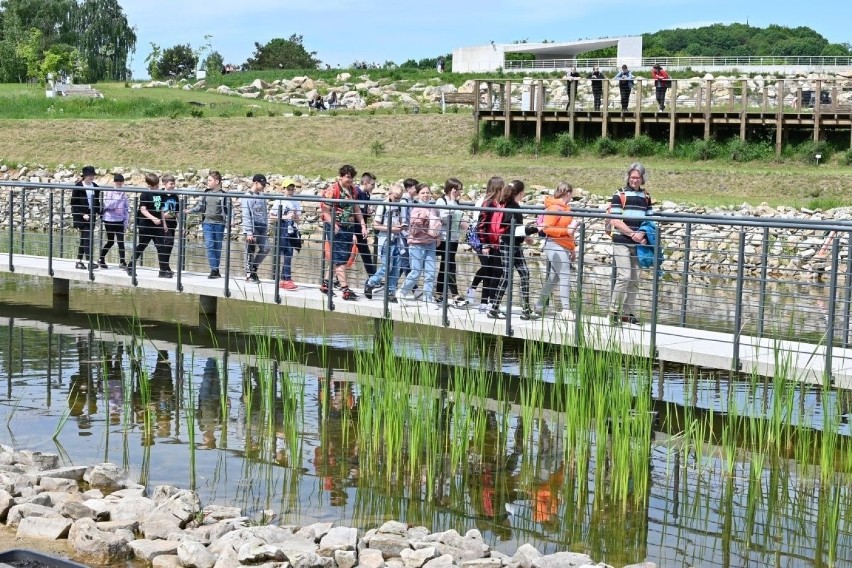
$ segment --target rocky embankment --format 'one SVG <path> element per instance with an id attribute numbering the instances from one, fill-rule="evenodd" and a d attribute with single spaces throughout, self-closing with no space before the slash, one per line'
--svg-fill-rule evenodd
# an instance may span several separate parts
<path id="1" fill-rule="evenodd" d="M 764 251 L 769 275 L 784 273 L 787 278 L 811 279 L 816 271 L 825 267 L 825 260 L 815 258 L 824 241 L 824 230 L 770 229 L 766 243 L 762 227 L 746 227 L 745 274 L 759 274 L 762 269 Z M 709 222 L 705 224 L 693 224 L 690 236 L 690 265 L 692 273 L 732 274 L 737 272 L 739 227 Z M 655 210 L 662 213 L 683 213 L 781 221 L 790 219 L 848 222 L 852 217 L 852 208 L 839 208 L 825 211 L 743 204 L 739 206 L 703 207 L 667 201 L 654 203 Z M 60 168 L 52 172 L 44 167 L 0 166 L 0 179 L 25 181 L 35 183 L 74 183 L 78 178 L 78 168 Z M 48 210 L 48 189 L 27 189 L 24 220 L 27 231 L 42 232 L 47 230 L 51 214 Z M 587 217 L 585 252 L 587 264 L 609 264 L 610 241 L 603 231 L 603 219 Z M 297 196 L 316 197 L 335 180 L 320 177 L 312 178 L 296 175 L 266 174 L 270 182 L 266 193 L 281 194 L 283 181 L 294 181 L 298 187 Z M 668 251 L 662 269 L 677 272 L 684 259 L 685 226 L 679 222 L 661 225 L 663 242 Z M 599 195 L 579 188 L 575 190 L 575 207 L 604 214 L 610 196 Z M 130 186 L 143 187 L 145 171 L 118 168 L 108 171 L 100 168 L 95 182 L 103 186 L 111 185 L 113 171 L 123 173 Z M 174 172 L 180 189 L 202 190 L 205 186 L 208 169 Z M 320 234 L 320 218 L 316 203 L 303 202 L 302 233 L 307 236 Z M 250 185 L 251 176 L 223 174 L 223 189 L 241 195 Z M 542 206 L 545 196 L 552 193 L 552 188 L 532 185 L 528 190 L 524 205 L 533 208 Z M 60 214 L 60 199 L 56 196 L 52 213 L 54 225 L 71 226 L 70 208 L 66 196 L 65 211 Z M 4 188 L 0 202 L 0 230 L 8 230 L 8 189 Z M 481 186 L 467 186 L 462 202 L 471 205 L 482 192 Z M 198 218 L 192 215 L 188 221 L 191 238 L 202 238 Z M 15 198 L 11 218 L 18 227 L 21 217 L 21 202 L 19 194 Z M 373 194 L 374 199 L 381 201 L 389 185 L 380 182 Z M 539 255 L 543 243 L 539 242 L 527 248 L 528 255 Z M 241 212 L 238 206 L 234 208 L 234 226 L 239 227 Z M 845 262 L 848 246 L 840 247 L 840 258 Z M 442 192 L 436 184 L 432 193 L 437 197 Z M 233 238 L 238 238 L 240 231 L 234 231 Z M 527 222 L 535 222 L 531 215 Z"/>
<path id="2" fill-rule="evenodd" d="M 544 555 L 527 543 L 510 556 L 491 549 L 476 529 L 462 535 L 453 529 L 437 532 L 392 520 L 367 531 L 325 523 L 315 523 L 305 526 L 259 524 L 235 507 L 202 505 L 196 492 L 164 485 L 149 491 L 131 480 L 127 472 L 110 463 L 59 467 L 59 455 L 17 450 L 0 444 L 0 519 L 22 538 L 52 540 L 67 539 L 74 558 L 88 565 L 113 565 L 133 558 L 162 568 L 236 568 L 240 566 L 261 566 L 268 568 L 447 568 L 457 566 L 471 568 L 534 568 L 607 567 L 602 563 L 595 564 L 588 555 L 569 551 Z M 632 568 L 656 568 L 653 563 L 641 563 Z"/>
<path id="3" fill-rule="evenodd" d="M 318 94 L 326 99 L 333 90 L 337 93 L 339 106 L 350 110 L 391 109 L 400 106 L 409 108 L 439 104 L 444 93 L 472 94 L 476 83 L 470 79 L 458 87 L 437 77 L 419 82 L 382 78 L 373 80 L 368 73 L 354 77 L 348 72 L 338 73 L 335 81 L 326 81 L 303 76 L 269 82 L 257 78 L 249 84 L 236 87 L 222 85 L 209 89 L 205 80 L 192 83 L 185 81 L 156 81 L 134 84 L 133 88 L 177 88 L 187 90 L 202 90 L 241 98 L 281 103 L 307 108 L 310 101 Z M 727 104 L 733 96 L 738 98 L 744 80 L 750 94 L 750 105 L 761 105 L 765 101 L 773 109 L 781 97 L 785 105 L 793 107 L 798 104 L 799 91 L 814 91 L 818 80 L 822 82 L 821 89 L 832 92 L 839 105 L 848 106 L 852 101 L 852 78 L 842 75 L 812 73 L 807 75 L 792 75 L 783 79 L 784 87 L 779 93 L 777 77 L 759 75 L 707 74 L 678 80 L 677 93 L 678 106 L 684 108 L 695 107 L 701 100 L 705 105 L 709 96 L 713 105 Z M 570 100 L 567 82 L 559 77 L 543 80 L 546 102 L 551 105 L 564 107 Z M 522 105 L 523 96 L 540 80 L 520 75 L 512 75 L 512 105 Z M 577 83 L 577 98 L 583 107 L 592 107 L 593 99 L 590 81 L 583 79 Z M 656 99 L 651 79 L 638 77 L 644 82 L 643 105 L 654 105 Z M 610 79 L 610 92 L 618 94 L 617 81 Z M 485 82 L 480 85 L 484 101 Z M 611 102 L 617 104 L 616 95 Z"/>

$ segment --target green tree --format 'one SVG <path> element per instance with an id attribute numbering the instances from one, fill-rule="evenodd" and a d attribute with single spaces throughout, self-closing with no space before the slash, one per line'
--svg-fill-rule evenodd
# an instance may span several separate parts
<path id="1" fill-rule="evenodd" d="M 224 57 L 217 51 L 213 51 L 212 53 L 208 54 L 204 62 L 205 67 L 208 75 L 216 75 L 221 74 L 224 63 Z"/>
<path id="2" fill-rule="evenodd" d="M 116 0 L 84 0 L 75 13 L 75 21 L 78 31 L 78 41 L 74 44 L 79 51 L 85 70 L 85 75 L 82 79 L 87 82 L 95 82 L 103 80 L 124 81 L 132 78 L 127 59 L 135 52 L 137 38 L 135 28 L 131 27 L 123 10 Z"/>
<path id="3" fill-rule="evenodd" d="M 159 45 L 153 42 L 150 42 L 151 50 L 145 60 L 146 68 L 149 75 L 152 79 L 161 79 L 158 70 L 157 65 L 160 59 L 162 52 L 162 50 Z"/>
<path id="4" fill-rule="evenodd" d="M 28 79 L 39 79 L 41 71 L 41 64 L 43 57 L 43 35 L 41 31 L 33 27 L 16 46 L 16 56 L 22 60 L 26 67 L 26 74 Z"/>
<path id="5" fill-rule="evenodd" d="M 50 73 L 57 77 L 74 75 L 78 68 L 79 52 L 71 45 L 58 43 L 52 46 L 45 53 L 40 65 L 40 81 L 46 82 L 47 77 Z"/>
<path id="6" fill-rule="evenodd" d="M 163 51 L 156 65 L 158 78 L 170 78 L 179 79 L 189 77 L 194 73 L 198 60 L 196 55 L 189 44 L 178 44 Z"/>
<path id="7" fill-rule="evenodd" d="M 277 69 L 316 69 L 320 62 L 316 57 L 316 51 L 308 52 L 303 45 L 303 39 L 302 35 L 292 34 L 289 39 L 276 38 L 263 45 L 256 42 L 254 55 L 245 62 L 245 67 L 250 70 Z"/>

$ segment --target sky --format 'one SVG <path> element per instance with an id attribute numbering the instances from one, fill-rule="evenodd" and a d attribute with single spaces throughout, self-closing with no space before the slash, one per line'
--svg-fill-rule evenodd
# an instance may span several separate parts
<path id="1" fill-rule="evenodd" d="M 355 60 L 380 63 L 390 60 L 398 63 L 451 53 L 453 48 L 525 40 L 536 42 L 544 40 L 567 41 L 643 34 L 663 29 L 696 27 L 716 23 L 746 23 L 759 27 L 775 24 L 791 27 L 809 26 L 834 43 L 852 42 L 852 4 L 846 0 L 830 0 L 813 9 L 803 9 L 803 2 L 788 0 L 594 0 L 443 0 L 404 4 L 391 0 L 244 0 L 119 0 L 131 25 L 137 27 L 137 49 L 130 66 L 136 79 L 146 77 L 144 61 L 151 51 L 151 41 L 163 48 L 188 42 L 194 49 L 203 45 L 208 34 L 213 48 L 223 55 L 226 63 L 242 64 L 254 51 L 255 42 L 263 44 L 274 38 L 301 34 L 305 48 L 315 52 L 324 65 L 349 67 Z"/>

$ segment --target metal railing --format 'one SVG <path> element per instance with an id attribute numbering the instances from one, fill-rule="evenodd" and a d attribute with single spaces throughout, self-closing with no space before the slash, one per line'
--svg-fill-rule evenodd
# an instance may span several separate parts
<path id="1" fill-rule="evenodd" d="M 806 67 L 818 71 L 827 68 L 852 68 L 852 56 L 761 56 L 713 57 L 692 56 L 688 57 L 644 57 L 630 66 L 649 70 L 656 62 L 668 69 L 690 69 L 698 70 L 710 68 L 717 69 L 733 69 L 774 66 L 796 68 Z M 504 70 L 562 70 L 574 67 L 585 70 L 590 70 L 594 67 L 605 69 L 617 69 L 620 65 L 619 59 L 613 58 L 574 58 L 523 60 L 505 60 Z"/>
<path id="2" fill-rule="evenodd" d="M 658 270 L 641 270 L 637 310 L 654 340 L 659 325 L 718 331 L 733 335 L 735 366 L 745 337 L 802 341 L 825 346 L 825 368 L 830 371 L 834 348 L 849 347 L 852 297 L 852 224 L 836 221 L 713 215 L 655 213 L 652 218 L 659 226 L 664 258 Z M 69 219 L 68 193 L 74 186 L 3 181 L 0 185 L 8 194 L 0 202 L 0 222 L 5 223 L 0 250 L 8 255 L 8 271 L 14 272 L 17 255 L 43 258 L 44 266 L 54 270 L 62 261 L 67 269 L 73 266 L 78 236 Z M 604 232 L 605 210 L 577 208 L 570 213 L 580 223 L 576 232 L 576 259 L 571 271 L 571 305 L 578 329 L 584 317 L 607 316 L 614 277 L 610 238 Z M 321 201 L 363 205 L 363 201 L 326 200 L 315 196 L 299 196 L 303 209 L 301 228 L 304 245 L 292 258 L 292 279 L 303 289 L 319 289 L 320 282 L 334 280 L 323 247 L 323 230 L 318 218 Z M 464 306 L 466 293 L 483 259 L 471 252 L 462 233 L 454 271 L 449 256 L 442 257 L 443 279 L 435 287 L 445 291 L 432 306 L 440 309 L 446 326 L 450 309 L 478 310 L 478 304 Z M 174 272 L 175 291 L 182 291 L 185 277 L 205 275 L 210 271 L 196 216 L 180 213 L 172 255 L 165 258 Z M 244 194 L 222 193 L 234 203 L 233 218 L 225 230 L 220 285 L 226 297 L 231 295 L 232 280 L 245 277 L 238 201 Z M 544 305 L 544 318 L 551 317 L 559 300 L 539 297 L 549 267 L 534 237 L 522 258 L 529 269 L 529 303 Z M 512 336 L 526 302 L 514 258 L 510 256 L 505 304 L 505 334 Z M 385 257 L 377 255 L 373 234 L 349 274 L 351 288 L 360 295 L 371 266 L 387 263 L 390 247 L 384 247 Z M 270 257 L 260 266 L 259 277 L 267 283 L 281 280 L 281 236 L 270 224 Z M 396 203 L 393 207 L 422 207 L 460 212 L 467 221 L 475 220 L 483 209 L 467 205 L 454 206 Z M 141 270 L 151 277 L 157 259 L 152 246 L 128 277 L 135 286 Z M 391 289 L 400 287 L 386 281 L 372 298 L 383 303 L 385 317 L 390 317 Z M 178 189 L 184 212 L 203 192 Z M 93 259 L 105 240 L 100 220 L 94 222 Z M 259 196 L 269 201 L 269 212 L 277 212 L 282 194 L 266 193 Z M 140 225 L 131 221 L 125 243 L 139 243 Z M 329 310 L 343 298 L 330 285 L 326 296 Z M 525 225 L 533 224 L 541 208 L 524 208 Z M 112 271 L 116 267 L 117 255 L 115 246 L 105 260 Z M 275 286 L 273 298 L 278 304 L 288 291 Z M 142 188 L 124 187 L 135 203 Z M 513 243 L 521 231 L 513 224 L 507 237 Z M 90 280 L 97 281 L 98 268 L 86 265 Z M 127 246 L 127 259 L 132 258 L 132 246 Z M 456 290 L 451 283 L 453 274 L 457 280 Z M 334 240 L 336 228 L 328 235 Z"/>

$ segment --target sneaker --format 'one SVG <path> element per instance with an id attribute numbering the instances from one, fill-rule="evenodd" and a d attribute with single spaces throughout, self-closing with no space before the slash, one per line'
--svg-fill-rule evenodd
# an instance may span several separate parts
<path id="1" fill-rule="evenodd" d="M 462 309 L 468 307 L 469 303 L 467 299 L 457 294 L 453 299 L 452 303 L 453 307 Z"/>
<path id="2" fill-rule="evenodd" d="M 220 271 L 218 269 L 214 270 L 211 270 L 209 276 L 208 274 L 208 279 L 217 279 L 221 277 Z"/>
<path id="3" fill-rule="evenodd" d="M 403 306 L 408 302 L 413 301 L 415 298 L 411 292 L 404 292 L 401 288 L 395 292 L 395 297 L 400 305 Z"/>
<path id="4" fill-rule="evenodd" d="M 279 283 L 279 288 L 288 291 L 290 291 L 298 289 L 298 286 L 291 280 L 284 280 Z"/>
<path id="5" fill-rule="evenodd" d="M 412 296 L 412 299 L 420 299 L 424 296 L 422 290 L 417 289 L 416 285 L 415 287 L 411 292 Z"/>
<path id="6" fill-rule="evenodd" d="M 256 272 L 248 272 L 246 278 L 246 282 L 260 283 L 260 280 Z"/>
<path id="7" fill-rule="evenodd" d="M 327 295 L 329 292 L 328 280 L 323 280 L 321 285 L 320 287 L 320 291 L 323 295 Z M 336 296 L 334 295 L 336 294 L 332 293 L 332 297 Z"/>
<path id="8" fill-rule="evenodd" d="M 497 308 L 493 307 L 488 310 L 486 314 L 488 318 L 493 319 L 505 319 L 506 316 L 504 312 L 500 312 Z"/>
<path id="9" fill-rule="evenodd" d="M 489 309 L 489 305 L 486 303 L 480 303 L 479 308 L 480 313 L 486 313 Z"/>
<path id="10" fill-rule="evenodd" d="M 99 265 L 97 263 L 91 262 L 90 262 L 88 266 L 88 268 L 92 268 L 90 269 L 95 270 L 99 269 Z"/>
<path id="11" fill-rule="evenodd" d="M 574 312 L 569 309 L 563 309 L 555 313 L 555 318 L 558 320 L 569 321 L 573 321 L 575 318 Z"/>
<path id="12" fill-rule="evenodd" d="M 396 298 L 395 294 L 390 294 L 388 297 L 388 302 L 391 303 L 398 303 L 397 296 Z"/>
<path id="13" fill-rule="evenodd" d="M 609 312 L 609 321 L 611 325 L 620 325 L 622 319 L 619 313 L 617 312 Z"/>
<path id="14" fill-rule="evenodd" d="M 77 261 L 75 265 L 76 270 L 77 269 L 84 270 L 86 269 L 86 265 L 81 261 Z"/>
<path id="15" fill-rule="evenodd" d="M 101 269 L 108 269 L 108 267 L 104 259 L 100 259 L 97 266 Z"/>
<path id="16" fill-rule="evenodd" d="M 355 294 L 348 286 L 342 289 L 342 296 L 343 300 L 352 301 L 356 301 L 358 298 L 357 294 Z"/>
<path id="17" fill-rule="evenodd" d="M 438 303 L 442 303 L 443 299 L 443 295 L 439 294 L 434 294 L 433 297 L 434 302 Z"/>
<path id="18" fill-rule="evenodd" d="M 124 269 L 125 269 L 128 267 L 127 263 L 123 260 L 121 260 L 119 264 L 119 268 Z"/>
<path id="19" fill-rule="evenodd" d="M 524 307 L 521 312 L 520 319 L 523 320 L 531 320 L 539 318 L 529 307 Z"/>
<path id="20" fill-rule="evenodd" d="M 620 320 L 624 323 L 629 323 L 633 325 L 642 325 L 640 321 L 633 313 L 621 316 Z"/>
<path id="21" fill-rule="evenodd" d="M 372 287 L 374 292 L 380 291 L 381 290 L 385 287 L 385 283 L 384 281 L 380 281 L 379 283 Z"/>
<path id="22" fill-rule="evenodd" d="M 132 276 L 133 274 L 134 265 L 131 263 L 126 267 L 126 271 L 129 276 Z"/>
<path id="23" fill-rule="evenodd" d="M 340 290 L 341 288 L 341 286 L 339 281 L 336 277 L 333 282 L 333 288 L 336 290 Z"/>
<path id="24" fill-rule="evenodd" d="M 369 285 L 365 285 L 363 292 L 364 297 L 369 300 L 373 299 L 373 295 L 374 287 Z"/>
<path id="25" fill-rule="evenodd" d="M 172 278 L 173 276 L 173 272 L 169 270 L 160 270 L 158 273 L 158 277 L 161 278 Z"/>

